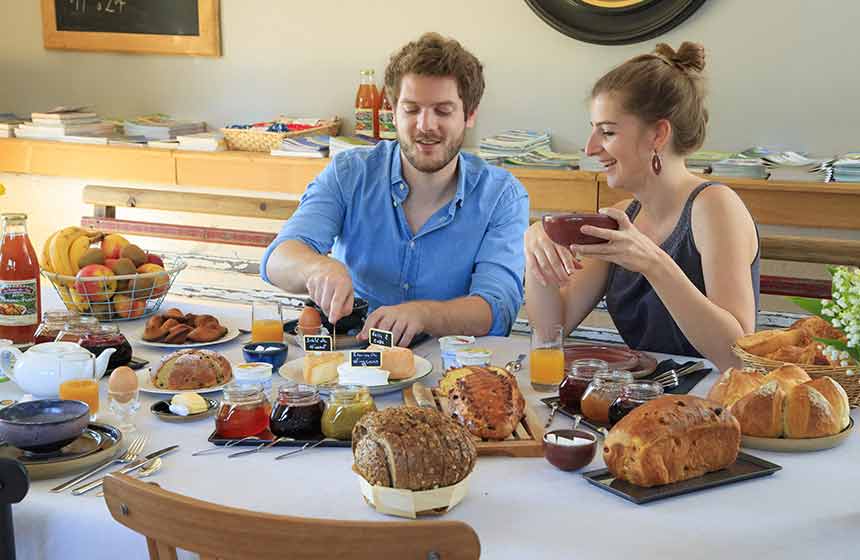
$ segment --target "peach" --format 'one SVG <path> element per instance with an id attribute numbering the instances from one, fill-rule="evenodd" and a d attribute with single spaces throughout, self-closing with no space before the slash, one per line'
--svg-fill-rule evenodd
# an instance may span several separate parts
<path id="1" fill-rule="evenodd" d="M 142 316 L 145 311 L 145 301 L 141 299 L 139 300 L 132 300 L 129 296 L 122 294 L 118 294 L 113 297 L 113 310 L 117 317 L 122 318 L 136 318 Z"/>
<path id="2" fill-rule="evenodd" d="M 116 259 L 120 258 L 122 249 L 130 244 L 130 242 L 122 236 L 117 234 L 109 234 L 101 241 L 101 248 L 105 255 L 105 259 Z"/>
<path id="3" fill-rule="evenodd" d="M 159 266 L 164 267 L 164 263 L 162 258 L 155 254 L 147 252 L 146 254 L 147 258 L 147 262 L 151 264 L 155 264 Z"/>
<path id="4" fill-rule="evenodd" d="M 163 267 L 151 263 L 147 263 L 137 267 L 137 272 L 141 274 L 152 273 L 161 273 L 151 279 L 141 279 L 137 281 L 137 289 L 147 289 L 150 284 L 152 287 L 152 295 L 146 294 L 148 297 L 155 298 L 160 296 L 167 292 L 169 285 L 169 276 Z"/>
<path id="5" fill-rule="evenodd" d="M 113 279 L 114 273 L 106 266 L 97 264 L 93 264 L 82 267 L 77 274 L 77 278 L 74 284 L 74 288 L 79 292 L 82 298 L 89 302 L 104 302 L 108 301 L 116 290 L 117 282 Z M 106 278 L 103 279 L 97 279 L 102 276 Z"/>

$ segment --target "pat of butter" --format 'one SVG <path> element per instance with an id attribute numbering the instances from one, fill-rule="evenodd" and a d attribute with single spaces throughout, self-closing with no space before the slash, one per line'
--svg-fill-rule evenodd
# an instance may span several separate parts
<path id="1" fill-rule="evenodd" d="M 389 372 L 378 368 L 365 367 L 359 366 L 352 366 L 345 362 L 338 365 L 338 383 L 342 385 L 354 385 L 375 386 L 386 385 L 388 382 Z"/>
<path id="2" fill-rule="evenodd" d="M 184 392 L 173 395 L 169 408 L 174 414 L 184 416 L 205 412 L 208 408 L 208 404 L 205 399 L 196 393 L 192 392 Z"/>

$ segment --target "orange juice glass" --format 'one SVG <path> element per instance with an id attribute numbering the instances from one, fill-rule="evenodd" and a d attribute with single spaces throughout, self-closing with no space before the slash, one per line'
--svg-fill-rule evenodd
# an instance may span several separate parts
<path id="1" fill-rule="evenodd" d="M 529 365 L 531 385 L 536 391 L 545 392 L 554 392 L 564 377 L 563 327 L 559 325 L 552 325 L 547 327 L 532 327 L 530 363 Z"/>
<path id="2" fill-rule="evenodd" d="M 95 375 L 95 362 L 92 356 L 88 353 L 78 355 L 64 356 L 60 363 L 60 375 L 61 383 L 59 387 L 59 399 L 84 401 L 90 408 L 90 420 L 94 421 L 99 410 L 99 387 Z"/>
<path id="3" fill-rule="evenodd" d="M 284 336 L 282 310 L 279 303 L 265 302 L 252 302 L 252 315 L 251 338 L 251 342 L 283 342 Z"/>

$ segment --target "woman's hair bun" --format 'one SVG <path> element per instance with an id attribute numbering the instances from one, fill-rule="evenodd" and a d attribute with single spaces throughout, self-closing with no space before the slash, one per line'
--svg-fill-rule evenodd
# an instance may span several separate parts
<path id="1" fill-rule="evenodd" d="M 704 48 L 701 44 L 684 41 L 681 45 L 677 52 L 666 43 L 661 43 L 657 44 L 654 52 L 657 57 L 685 72 L 691 73 L 692 72 L 701 73 L 705 67 L 705 52 Z"/>

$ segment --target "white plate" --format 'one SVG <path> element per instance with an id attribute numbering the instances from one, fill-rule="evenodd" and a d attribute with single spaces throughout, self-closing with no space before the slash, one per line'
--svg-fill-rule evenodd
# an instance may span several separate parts
<path id="1" fill-rule="evenodd" d="M 407 379 L 392 381 L 385 385 L 367 387 L 371 395 L 379 395 L 401 390 L 409 386 L 425 377 L 431 373 L 433 368 L 432 363 L 420 356 L 414 355 L 416 374 Z M 279 372 L 282 377 L 300 383 L 304 383 L 303 372 L 303 367 L 304 357 L 286 362 Z M 324 393 L 329 392 L 330 387 L 327 385 L 319 385 L 319 392 Z"/>
<path id="2" fill-rule="evenodd" d="M 196 389 L 189 389 L 173 390 L 157 388 L 152 383 L 150 377 L 151 368 L 144 368 L 137 371 L 140 391 L 151 394 L 168 395 L 172 395 L 183 392 L 190 391 L 203 394 L 221 391 L 227 383 L 221 384 L 213 387 Z"/>
<path id="3" fill-rule="evenodd" d="M 772 438 L 758 437 L 742 435 L 741 446 L 747 448 L 775 451 L 788 452 L 804 452 L 815 451 L 833 448 L 843 443 L 854 430 L 854 422 L 853 418 L 849 418 L 849 425 L 838 434 L 816 438 Z"/>
<path id="4" fill-rule="evenodd" d="M 172 344 L 161 342 L 153 342 L 142 340 L 142 333 L 135 334 L 135 344 L 139 344 L 143 346 L 176 349 L 195 348 L 221 344 L 233 340 L 241 334 L 238 328 L 232 327 L 227 327 L 227 333 L 219 339 L 209 342 L 189 342 L 182 344 Z"/>

